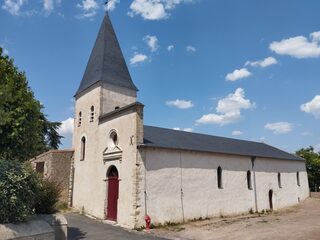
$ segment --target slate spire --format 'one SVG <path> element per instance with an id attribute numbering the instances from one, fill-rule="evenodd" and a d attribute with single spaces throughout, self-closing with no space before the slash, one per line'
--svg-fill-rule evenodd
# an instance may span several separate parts
<path id="1" fill-rule="evenodd" d="M 101 26 L 94 46 L 89 59 L 86 69 L 79 87 L 75 95 L 75 97 L 94 84 L 98 82 L 102 83 L 106 83 L 126 88 L 133 90 L 138 91 L 132 80 L 129 72 L 118 41 L 108 14 L 106 13 Z"/>

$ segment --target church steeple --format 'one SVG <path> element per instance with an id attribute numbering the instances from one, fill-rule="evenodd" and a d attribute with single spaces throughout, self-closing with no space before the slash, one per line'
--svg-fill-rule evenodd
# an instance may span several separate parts
<path id="1" fill-rule="evenodd" d="M 129 72 L 118 41 L 108 14 L 106 13 L 101 26 L 93 49 L 90 56 L 86 69 L 79 87 L 75 95 L 76 96 L 84 91 L 91 86 L 97 83 L 105 83 L 120 87 L 126 88 L 131 90 L 138 91 L 132 80 Z"/>

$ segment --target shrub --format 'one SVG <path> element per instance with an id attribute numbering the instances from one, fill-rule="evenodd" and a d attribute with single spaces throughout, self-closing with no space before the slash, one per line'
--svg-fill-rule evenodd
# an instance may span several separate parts
<path id="1" fill-rule="evenodd" d="M 15 222 L 24 221 L 28 215 L 34 214 L 33 207 L 38 193 L 39 185 L 39 179 L 37 175 L 28 163 L 22 163 L 15 161 L 0 160 L 0 223 L 10 223 Z"/>
<path id="2" fill-rule="evenodd" d="M 56 205 L 59 200 L 61 189 L 54 181 L 46 180 L 48 179 L 43 179 L 40 184 L 39 189 L 37 196 L 35 205 L 34 206 L 36 215 L 37 214 L 51 214 L 57 211 L 56 209 Z"/>

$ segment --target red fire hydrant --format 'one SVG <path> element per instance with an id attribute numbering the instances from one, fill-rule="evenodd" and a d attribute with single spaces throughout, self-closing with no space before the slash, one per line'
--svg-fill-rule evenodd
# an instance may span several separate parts
<path id="1" fill-rule="evenodd" d="M 149 231 L 150 229 L 151 219 L 149 215 L 145 215 L 146 226 L 146 230 Z"/>

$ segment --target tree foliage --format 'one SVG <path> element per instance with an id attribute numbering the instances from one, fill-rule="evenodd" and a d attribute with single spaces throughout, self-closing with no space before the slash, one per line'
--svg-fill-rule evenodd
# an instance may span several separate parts
<path id="1" fill-rule="evenodd" d="M 12 161 L 0 160 L 0 224 L 24 221 L 26 217 L 34 213 L 34 206 L 36 202 L 36 197 L 38 193 L 39 185 L 39 180 L 36 174 L 29 164 L 25 163 L 21 163 L 17 161 Z"/>
<path id="2" fill-rule="evenodd" d="M 296 152 L 297 155 L 305 159 L 306 161 L 306 165 L 308 176 L 309 183 L 311 191 L 315 190 L 319 191 L 320 183 L 320 152 L 315 152 L 313 147 L 309 146 L 311 147 L 301 149 Z"/>
<path id="3" fill-rule="evenodd" d="M 48 121 L 42 110 L 42 104 L 35 98 L 33 93 L 29 86 L 24 72 L 21 72 L 14 64 L 13 59 L 10 58 L 2 53 L 2 48 L 0 48 L 0 159 L 15 159 L 20 161 L 24 161 L 50 149 L 57 149 L 61 140 L 61 136 L 56 132 L 61 123 Z"/>

